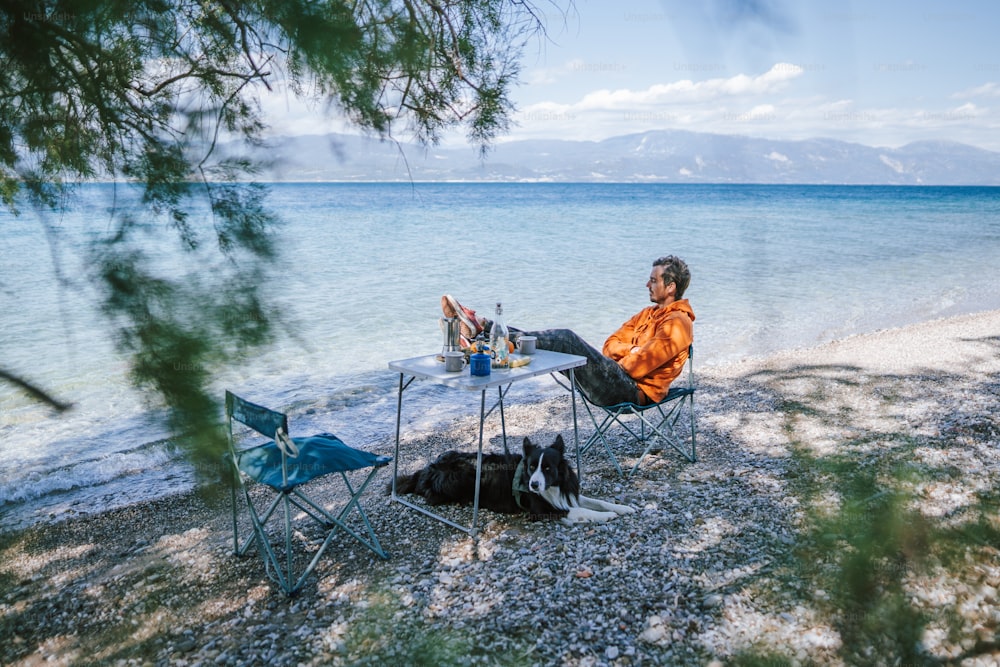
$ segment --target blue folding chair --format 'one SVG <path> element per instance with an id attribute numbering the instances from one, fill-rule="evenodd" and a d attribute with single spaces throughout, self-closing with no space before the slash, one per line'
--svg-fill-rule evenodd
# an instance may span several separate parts
<path id="1" fill-rule="evenodd" d="M 609 431 L 616 425 L 620 426 L 632 437 L 632 441 L 644 446 L 644 450 L 627 476 L 633 475 L 647 455 L 664 447 L 671 447 L 691 462 L 696 461 L 696 427 L 694 409 L 695 385 L 693 367 L 693 345 L 688 348 L 687 386 L 671 386 L 666 396 L 657 403 L 642 405 L 631 402 L 624 402 L 609 406 L 596 405 L 583 391 L 584 403 L 595 429 L 583 446 L 582 451 L 586 452 L 599 441 L 620 475 L 624 474 L 608 440 Z M 595 411 L 604 417 L 599 424 L 596 418 Z M 635 416 L 630 425 L 628 416 Z"/>
<path id="2" fill-rule="evenodd" d="M 289 437 L 287 415 L 249 402 L 227 391 L 225 399 L 229 448 L 228 457 L 234 469 L 232 493 L 234 552 L 242 557 L 253 544 L 257 546 L 268 573 L 286 595 L 294 594 L 311 574 L 338 531 L 343 531 L 382 558 L 388 558 L 358 500 L 378 471 L 392 461 L 391 457 L 377 455 L 349 447 L 333 434 L 323 433 L 307 437 Z M 318 550 L 298 578 L 294 573 L 292 507 L 296 508 L 322 526 L 326 534 Z M 334 473 L 340 473 L 349 499 L 340 511 L 334 514 L 306 495 L 302 487 L 311 481 Z M 241 450 L 237 449 L 233 435 L 233 420 L 270 439 L 268 443 Z M 266 527 L 271 518 L 284 519 L 284 566 L 271 543 Z M 252 533 L 241 543 L 239 535 L 238 486 L 242 491 L 252 526 Z M 269 487 L 274 494 L 263 511 L 258 509 L 251 497 L 251 481 Z M 346 473 L 371 468 L 365 480 L 355 489 Z M 359 515 L 366 535 L 361 534 L 345 522 L 352 509 Z M 284 512 L 275 512 L 280 506 Z"/>

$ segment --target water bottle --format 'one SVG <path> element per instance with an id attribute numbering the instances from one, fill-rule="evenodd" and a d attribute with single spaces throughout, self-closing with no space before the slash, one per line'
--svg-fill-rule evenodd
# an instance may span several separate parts
<path id="1" fill-rule="evenodd" d="M 499 301 L 496 305 L 495 315 L 490 334 L 490 347 L 493 353 L 493 357 L 492 368 L 499 370 L 506 370 L 510 368 L 509 349 L 508 343 L 509 337 L 509 332 L 507 327 L 504 322 L 502 314 L 502 306 Z"/>

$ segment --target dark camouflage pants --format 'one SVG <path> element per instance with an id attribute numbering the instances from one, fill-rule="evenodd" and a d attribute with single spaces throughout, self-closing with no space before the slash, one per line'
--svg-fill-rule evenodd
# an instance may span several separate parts
<path id="1" fill-rule="evenodd" d="M 639 391 L 635 382 L 615 361 L 605 356 L 570 329 L 548 329 L 537 331 L 522 331 L 519 335 L 529 335 L 537 337 L 537 347 L 541 349 L 587 357 L 587 364 L 574 369 L 576 383 L 592 403 L 606 406 L 624 402 L 636 402 L 639 397 Z M 560 371 L 568 377 L 569 371 Z"/>

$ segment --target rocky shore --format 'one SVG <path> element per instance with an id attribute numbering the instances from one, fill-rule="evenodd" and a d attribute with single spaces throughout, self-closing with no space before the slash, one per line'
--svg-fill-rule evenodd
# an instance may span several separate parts
<path id="1" fill-rule="evenodd" d="M 413 665 L 998 664 L 1000 513 L 1000 311 L 914 325 L 732 365 L 697 367 L 698 462 L 687 463 L 669 449 L 644 461 L 634 478 L 620 478 L 597 447 L 584 456 L 585 493 L 636 507 L 638 512 L 605 524 L 569 526 L 485 512 L 483 530 L 475 540 L 393 503 L 381 492 L 387 472 L 363 503 L 391 559 L 383 561 L 348 540 L 335 542 L 300 595 L 286 599 L 269 580 L 259 559 L 233 557 L 228 494 L 177 496 L 102 514 L 0 534 L 0 664 L 231 665 Z M 510 434 L 545 442 L 570 431 L 567 396 L 536 405 L 517 405 L 514 396 L 506 417 Z M 472 448 L 478 420 L 469 415 L 433 438 L 405 441 L 411 468 L 450 448 Z M 624 466 L 640 451 L 622 440 L 616 445 Z M 352 444 L 391 454 L 391 441 Z"/>

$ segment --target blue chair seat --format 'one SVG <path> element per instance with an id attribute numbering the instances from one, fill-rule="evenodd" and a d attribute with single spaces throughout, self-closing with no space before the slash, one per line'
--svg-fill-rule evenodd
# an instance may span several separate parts
<path id="1" fill-rule="evenodd" d="M 282 452 L 274 441 L 239 452 L 237 456 L 240 470 L 252 479 L 280 491 L 289 491 L 316 478 L 332 473 L 386 466 L 393 458 L 363 451 L 349 446 L 333 434 L 323 433 L 311 436 L 291 438 L 299 450 L 298 456 L 286 460 L 287 481 L 282 478 Z"/>

